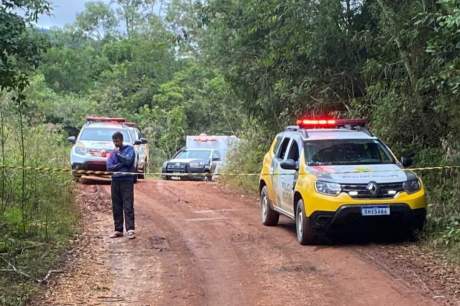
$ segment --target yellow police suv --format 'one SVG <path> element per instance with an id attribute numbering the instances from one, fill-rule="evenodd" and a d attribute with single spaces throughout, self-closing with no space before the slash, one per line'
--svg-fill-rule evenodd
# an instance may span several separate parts
<path id="1" fill-rule="evenodd" d="M 259 186 L 262 224 L 269 226 L 277 225 L 280 213 L 295 220 L 297 237 L 300 244 L 316 243 L 323 234 L 336 230 L 340 231 L 354 225 L 379 225 L 383 223 L 389 223 L 411 233 L 422 228 L 426 218 L 426 204 L 425 191 L 421 180 L 412 172 L 404 168 L 410 166 L 411 162 L 410 158 L 402 158 L 399 162 L 389 148 L 366 128 L 366 120 L 356 119 L 302 119 L 297 121 L 297 126 L 290 126 L 276 136 L 268 152 L 264 157 Z"/>

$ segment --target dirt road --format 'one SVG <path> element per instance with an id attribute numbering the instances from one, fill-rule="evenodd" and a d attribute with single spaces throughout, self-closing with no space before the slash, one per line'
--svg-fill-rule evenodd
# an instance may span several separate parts
<path id="1" fill-rule="evenodd" d="M 429 282 L 430 277 L 420 277 L 418 269 L 405 266 L 392 266 L 405 264 L 381 255 L 387 251 L 378 245 L 301 246 L 296 241 L 294 223 L 282 217 L 278 227 L 265 227 L 260 224 L 257 199 L 226 189 L 215 183 L 161 181 L 147 180 L 136 185 L 135 200 L 137 231 L 137 239 L 130 241 L 124 238 L 112 240 L 105 237 L 112 228 L 109 197 L 110 185 L 82 186 L 82 193 L 93 200 L 85 207 L 92 212 L 85 224 L 85 242 L 71 268 L 54 282 L 51 288 L 38 304 L 143 305 L 431 305 L 442 304 L 459 305 L 458 296 L 446 294 L 442 285 L 438 289 Z M 398 271 L 404 271 L 401 276 Z"/>

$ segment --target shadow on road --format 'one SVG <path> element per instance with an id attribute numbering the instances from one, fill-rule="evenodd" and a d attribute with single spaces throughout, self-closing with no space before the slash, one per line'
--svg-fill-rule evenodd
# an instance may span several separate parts
<path id="1" fill-rule="evenodd" d="M 351 246 L 356 245 L 363 246 L 373 244 L 387 245 L 388 244 L 404 244 L 410 242 L 415 242 L 417 239 L 406 230 L 388 225 L 390 226 L 376 228 L 367 226 L 355 226 L 339 231 L 331 231 L 321 237 L 317 246 L 321 246 L 325 247 L 332 246 Z M 290 233 L 295 237 L 296 235 L 296 227 L 294 222 L 289 220 L 280 220 L 278 227 Z"/>

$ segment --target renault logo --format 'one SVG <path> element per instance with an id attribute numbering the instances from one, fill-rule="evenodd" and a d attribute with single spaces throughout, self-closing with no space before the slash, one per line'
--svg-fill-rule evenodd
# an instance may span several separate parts
<path id="1" fill-rule="evenodd" d="M 378 187 L 377 183 L 373 182 L 371 182 L 367 185 L 367 189 L 372 195 L 376 195 L 378 191 Z"/>

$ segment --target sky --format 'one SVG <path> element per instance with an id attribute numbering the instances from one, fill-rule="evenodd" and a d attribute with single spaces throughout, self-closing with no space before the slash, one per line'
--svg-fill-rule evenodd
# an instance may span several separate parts
<path id="1" fill-rule="evenodd" d="M 38 22 L 38 26 L 44 28 L 50 28 L 54 26 L 62 27 L 64 25 L 73 23 L 76 19 L 76 15 L 84 10 L 85 3 L 91 0 L 48 0 L 51 4 L 52 8 L 51 15 L 49 16 L 44 15 L 39 18 Z M 110 3 L 110 0 L 99 0 L 108 3 Z"/>

